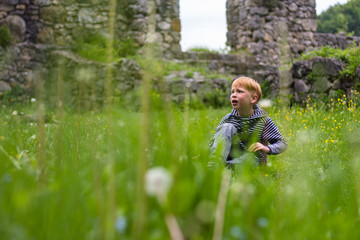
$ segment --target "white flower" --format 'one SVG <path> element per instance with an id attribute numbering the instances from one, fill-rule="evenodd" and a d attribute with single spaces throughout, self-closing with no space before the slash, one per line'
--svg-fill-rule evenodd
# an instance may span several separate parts
<path id="1" fill-rule="evenodd" d="M 31 98 L 31 102 L 36 102 L 36 99 L 35 98 Z"/>
<path id="2" fill-rule="evenodd" d="M 18 115 L 17 109 L 16 111 L 15 109 L 12 113 L 13 117 L 14 116 Z"/>
<path id="3" fill-rule="evenodd" d="M 152 196 L 156 196 L 160 202 L 161 203 L 165 202 L 166 196 L 171 186 L 173 181 L 171 173 L 166 169 L 162 167 L 155 167 L 150 169 L 146 172 L 145 179 L 145 189 L 148 195 Z"/>
<path id="4" fill-rule="evenodd" d="M 272 105 L 272 103 L 270 99 L 262 99 L 258 104 L 260 108 L 270 108 Z"/>

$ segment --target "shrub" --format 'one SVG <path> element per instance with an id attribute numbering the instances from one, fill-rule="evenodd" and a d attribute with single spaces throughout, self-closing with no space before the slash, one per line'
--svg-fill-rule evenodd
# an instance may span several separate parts
<path id="1" fill-rule="evenodd" d="M 2 48 L 6 48 L 10 45 L 11 41 L 12 37 L 11 39 L 11 34 L 9 29 L 6 25 L 2 25 L 0 28 L 0 46 L 4 47 Z"/>
<path id="2" fill-rule="evenodd" d="M 209 49 L 205 47 L 200 47 L 200 46 L 198 47 L 193 47 L 187 50 L 187 51 L 194 52 L 209 53 L 219 53 L 218 51 Z"/>
<path id="3" fill-rule="evenodd" d="M 302 55 L 303 60 L 306 60 L 311 59 L 316 57 L 331 58 L 339 59 L 341 61 L 345 62 L 347 65 L 344 70 L 340 72 L 342 77 L 351 78 L 351 79 L 355 78 L 356 72 L 357 67 L 360 65 L 360 46 L 358 46 L 355 42 L 347 48 L 346 49 L 342 49 L 334 48 L 327 46 L 321 48 L 307 53 Z"/>
<path id="4" fill-rule="evenodd" d="M 107 62 L 107 56 L 106 52 L 107 46 L 107 39 L 105 35 L 98 32 L 94 33 L 87 33 L 75 40 L 75 51 L 81 56 L 88 59 L 101 62 Z M 113 49 L 112 53 L 113 53 L 112 59 L 115 61 L 119 60 L 119 58 L 126 57 L 134 56 L 137 51 L 135 44 L 132 40 L 128 38 L 123 40 L 120 40 L 115 38 L 113 44 Z"/>

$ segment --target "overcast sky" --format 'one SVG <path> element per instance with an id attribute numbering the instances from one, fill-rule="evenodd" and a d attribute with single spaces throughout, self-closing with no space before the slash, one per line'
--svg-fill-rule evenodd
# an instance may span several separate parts
<path id="1" fill-rule="evenodd" d="M 226 36 L 226 0 L 180 0 L 180 15 L 182 28 L 181 33 L 182 40 L 181 41 L 182 50 L 185 51 L 192 47 L 205 47 L 217 50 L 225 48 Z M 316 10 L 318 14 L 337 3 L 344 4 L 349 0 L 316 0 Z"/>

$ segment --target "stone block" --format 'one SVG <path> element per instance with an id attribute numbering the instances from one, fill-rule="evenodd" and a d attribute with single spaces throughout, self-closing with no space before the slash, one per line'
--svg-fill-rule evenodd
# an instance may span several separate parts
<path id="1" fill-rule="evenodd" d="M 16 43 L 24 41 L 26 36 L 26 24 L 24 20 L 20 17 L 16 15 L 11 15 L 6 17 L 4 22 L 5 24 L 9 29 L 10 30 L 13 41 L 13 43 Z"/>
<path id="2" fill-rule="evenodd" d="M 17 15 L 21 17 L 22 16 L 23 16 L 25 11 L 23 10 L 16 10 L 11 13 L 13 15 Z"/>
<path id="3" fill-rule="evenodd" d="M 250 11 L 250 15 L 255 15 L 266 16 L 268 13 L 269 12 L 267 8 L 263 7 L 257 8 L 259 7 L 253 7 L 255 8 L 251 8 Z"/>
<path id="4" fill-rule="evenodd" d="M 336 59 L 316 58 L 313 61 L 312 67 L 312 71 L 314 76 L 338 76 L 342 70 L 344 66 L 344 63 Z"/>
<path id="5" fill-rule="evenodd" d="M 316 1 L 314 0 L 309 0 L 309 5 L 310 7 L 315 8 L 316 4 Z"/>
<path id="6" fill-rule="evenodd" d="M 2 96 L 3 92 L 9 91 L 11 90 L 11 86 L 6 82 L 4 81 L 0 81 L 0 93 Z"/>
<path id="7" fill-rule="evenodd" d="M 159 22 L 157 25 L 157 27 L 161 30 L 169 30 L 171 28 L 171 24 L 167 22 L 163 21 L 164 22 Z"/>
<path id="8" fill-rule="evenodd" d="M 38 6 L 47 6 L 51 4 L 51 0 L 34 0 L 34 4 Z"/>
<path id="9" fill-rule="evenodd" d="M 19 4 L 31 5 L 30 4 L 30 0 L 19 0 Z"/>
<path id="10" fill-rule="evenodd" d="M 23 12 L 26 8 L 26 5 L 22 4 L 18 4 L 17 6 L 16 4 L 16 9 L 19 10 L 23 10 Z"/>
<path id="11" fill-rule="evenodd" d="M 36 15 L 31 15 L 33 16 L 29 16 L 28 19 L 34 21 L 40 20 L 38 19 L 40 18 Z"/>
<path id="12" fill-rule="evenodd" d="M 335 90 L 337 90 L 341 88 L 341 83 L 339 79 L 336 79 L 332 84 L 331 88 Z"/>
<path id="13" fill-rule="evenodd" d="M 5 12 L 0 12 L 0 19 L 2 19 L 6 17 L 7 15 L 7 13 Z"/>
<path id="14" fill-rule="evenodd" d="M 249 23 L 249 28 L 253 30 L 254 30 L 258 29 L 261 25 L 262 23 L 262 19 L 258 16 L 256 15 L 252 17 L 249 20 L 248 25 Z"/>
<path id="15" fill-rule="evenodd" d="M 29 9 L 28 7 L 27 11 L 27 15 L 30 16 L 38 16 L 39 12 L 37 9 Z"/>
<path id="16" fill-rule="evenodd" d="M 39 29 L 38 37 L 38 41 L 41 43 L 53 43 L 54 41 L 54 32 L 52 28 L 47 27 L 43 27 Z"/>
<path id="17" fill-rule="evenodd" d="M 40 18 L 46 21 L 48 21 L 52 23 L 61 23 L 65 22 L 66 18 L 66 12 L 64 7 L 60 6 L 50 6 L 48 7 L 44 7 L 40 8 Z"/>
<path id="18" fill-rule="evenodd" d="M 164 41 L 168 43 L 172 43 L 174 39 L 169 35 L 167 33 L 164 38 Z"/>
<path id="19" fill-rule="evenodd" d="M 14 9 L 14 6 L 2 3 L 0 3 L 0 11 L 10 12 L 11 11 Z"/>
<path id="20" fill-rule="evenodd" d="M 173 20 L 172 18 L 171 29 L 171 30 L 177 32 L 181 32 L 181 23 L 179 18 L 174 18 Z"/>
<path id="21" fill-rule="evenodd" d="M 136 19 L 133 21 L 132 22 L 130 26 L 130 29 L 133 31 L 145 31 L 147 24 L 146 20 L 144 19 Z"/>
<path id="22" fill-rule="evenodd" d="M 267 42 L 273 42 L 273 38 L 269 33 L 265 32 L 265 34 L 263 38 L 264 41 Z"/>
<path id="23" fill-rule="evenodd" d="M 107 18 L 102 16 L 97 12 L 92 9 L 88 9 L 82 8 L 84 9 L 80 9 L 78 13 L 78 21 L 83 24 L 92 24 L 99 23 L 103 22 L 107 20 Z"/>
<path id="24" fill-rule="evenodd" d="M 316 19 L 300 19 L 298 20 L 301 25 L 302 26 L 304 31 L 308 31 L 315 32 L 317 27 L 317 24 Z"/>
<path id="25" fill-rule="evenodd" d="M 356 81 L 359 82 L 360 82 L 360 66 L 358 66 L 355 73 L 356 75 Z"/>
<path id="26" fill-rule="evenodd" d="M 300 79 L 301 80 L 296 80 L 295 84 L 294 88 L 295 86 L 295 91 L 298 93 L 307 93 L 309 90 L 309 88 L 304 81 Z"/>
<path id="27" fill-rule="evenodd" d="M 314 81 L 312 85 L 312 92 L 319 93 L 324 93 L 328 91 L 331 86 L 331 84 L 326 76 L 319 76 L 314 78 Z"/>
<path id="28" fill-rule="evenodd" d="M 310 61 L 300 61 L 293 63 L 292 71 L 292 75 L 294 78 L 303 79 L 309 74 L 311 70 L 311 66 Z"/>
<path id="29" fill-rule="evenodd" d="M 18 4 L 19 0 L 5 0 L 6 3 L 10 5 L 14 5 Z"/>
<path id="30" fill-rule="evenodd" d="M 298 5 L 297 7 L 296 3 L 293 2 L 288 8 L 290 10 L 288 11 L 295 12 L 298 10 Z"/>
<path id="31" fill-rule="evenodd" d="M 253 32 L 253 38 L 255 42 L 256 40 L 256 42 L 263 39 L 265 35 L 265 31 L 263 30 L 257 30 Z"/>

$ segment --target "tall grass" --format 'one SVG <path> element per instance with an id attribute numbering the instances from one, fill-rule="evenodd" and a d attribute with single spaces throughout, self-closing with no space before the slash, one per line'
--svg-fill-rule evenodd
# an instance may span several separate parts
<path id="1" fill-rule="evenodd" d="M 0 182 L 0 239 L 183 239 L 356 239 L 360 237 L 358 228 L 360 191 L 359 184 L 360 161 L 359 157 L 360 131 L 358 120 L 360 112 L 357 108 L 359 93 L 354 92 L 351 100 L 344 97 L 330 100 L 328 105 L 317 106 L 308 99 L 306 108 L 273 107 L 269 113 L 290 145 L 286 153 L 276 156 L 270 156 L 268 166 L 238 165 L 231 173 L 219 162 L 209 165 L 208 144 L 218 123 L 231 108 L 194 110 L 190 108 L 192 99 L 186 89 L 184 110 L 172 105 L 167 96 L 167 87 L 162 78 L 165 70 L 156 58 L 155 48 L 150 44 L 143 49 L 143 60 L 139 62 L 144 71 L 140 94 L 141 110 L 120 107 L 113 102 L 111 58 L 114 12 L 110 11 L 109 34 L 107 45 L 107 71 L 105 83 L 105 109 L 97 107 L 91 111 L 88 106 L 99 106 L 94 103 L 86 103 L 86 111 L 81 108 L 81 102 L 74 108 L 66 107 L 64 83 L 67 69 L 61 61 L 55 75 L 37 75 L 39 91 L 36 99 L 20 105 L 2 105 L 0 111 Z M 51 110 L 52 103 L 46 101 L 44 85 L 55 76 L 57 91 L 45 90 L 56 93 L 56 110 Z M 155 196 L 145 189 L 148 173 L 160 166 L 163 176 L 155 176 L 155 188 L 167 187 L 155 191 Z M 90 72 L 78 75 L 77 96 L 79 102 L 86 100 L 83 83 Z M 160 88 L 158 92 L 152 91 L 155 80 Z M 111 0 L 113 10 L 116 2 Z"/>
<path id="2" fill-rule="evenodd" d="M 174 180 L 164 203 L 158 202 L 156 198 L 144 195 L 144 221 L 141 235 L 143 239 L 167 239 L 171 236 L 165 219 L 170 213 L 177 221 L 185 239 L 209 239 L 213 237 L 219 201 L 225 201 L 221 235 L 223 239 L 305 239 L 346 239 L 359 237 L 360 232 L 357 228 L 359 216 L 359 132 L 358 121 L 360 114 L 354 102 L 344 98 L 334 99 L 326 106 L 318 107 L 309 100 L 306 108 L 274 108 L 268 111 L 289 143 L 289 149 L 281 155 L 271 156 L 267 167 L 257 167 L 241 165 L 231 174 L 227 194 L 224 198 L 219 197 L 224 167 L 221 163 L 208 167 L 208 143 L 218 122 L 229 109 L 188 110 L 188 115 L 176 108 L 171 108 L 172 120 L 168 122 L 163 108 L 153 108 L 149 117 L 149 141 L 146 148 L 146 162 L 141 161 L 141 135 L 144 113 L 113 108 L 110 121 L 106 112 L 95 112 L 77 113 L 64 110 L 61 123 L 57 120 L 44 123 L 45 164 L 41 166 L 39 141 L 41 137 L 41 121 L 33 122 L 25 116 L 37 110 L 38 101 L 27 106 L 2 106 L 0 121 L 4 127 L 0 129 L 0 192 L 0 232 L 4 239 L 98 239 L 106 236 L 106 224 L 111 224 L 115 232 L 111 238 L 132 239 L 138 219 L 138 191 L 145 191 L 136 188 L 139 163 L 146 164 L 145 170 L 157 166 L 162 166 L 169 170 Z M 114 219 L 105 217 L 114 198 Z M 43 166 L 47 169 L 42 181 L 37 177 Z M 116 198 L 108 193 L 115 186 Z M 107 163 L 110 155 L 113 159 L 113 164 Z M 114 185 L 110 182 L 114 171 Z M 184 124 L 188 125 L 188 131 L 184 131 Z M 169 133 L 169 123 L 174 130 Z"/>

